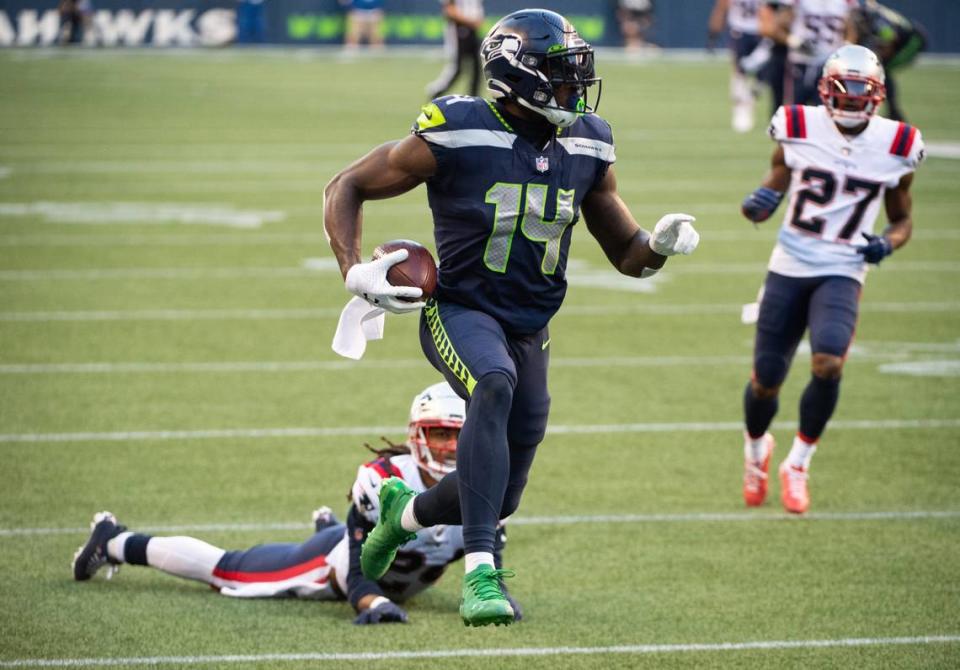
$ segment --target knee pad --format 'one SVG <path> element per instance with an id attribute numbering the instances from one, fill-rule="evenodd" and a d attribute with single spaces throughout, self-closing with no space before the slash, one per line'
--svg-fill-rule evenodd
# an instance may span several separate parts
<path id="1" fill-rule="evenodd" d="M 493 372 L 485 375 L 478 380 L 471 395 L 470 404 L 479 403 L 488 406 L 504 407 L 504 411 L 508 411 L 513 398 L 514 382 L 507 374 L 500 372 Z"/>
<path id="2" fill-rule="evenodd" d="M 783 355 L 761 352 L 756 355 L 754 362 L 754 376 L 757 382 L 761 385 L 768 388 L 774 388 L 780 386 L 783 382 L 786 376 L 789 364 L 787 359 Z"/>

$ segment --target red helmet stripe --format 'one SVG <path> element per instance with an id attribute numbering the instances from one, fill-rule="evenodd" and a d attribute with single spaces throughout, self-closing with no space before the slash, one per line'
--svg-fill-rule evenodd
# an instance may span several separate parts
<path id="1" fill-rule="evenodd" d="M 784 111 L 785 111 L 786 131 L 788 139 L 795 137 L 794 132 L 793 111 L 793 106 L 786 106 Z"/>

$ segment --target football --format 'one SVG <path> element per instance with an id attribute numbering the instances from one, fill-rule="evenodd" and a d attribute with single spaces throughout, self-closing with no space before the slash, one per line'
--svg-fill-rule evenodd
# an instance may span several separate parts
<path id="1" fill-rule="evenodd" d="M 437 269 L 435 261 L 428 249 L 416 242 L 409 240 L 393 240 L 380 245 L 374 250 L 373 259 L 375 260 L 389 253 L 402 249 L 408 250 L 408 256 L 406 260 L 392 266 L 387 272 L 387 281 L 394 286 L 411 286 L 420 288 L 423 292 L 422 300 L 431 297 L 436 287 L 437 277 Z M 415 302 L 421 299 L 406 299 L 411 302 Z"/>

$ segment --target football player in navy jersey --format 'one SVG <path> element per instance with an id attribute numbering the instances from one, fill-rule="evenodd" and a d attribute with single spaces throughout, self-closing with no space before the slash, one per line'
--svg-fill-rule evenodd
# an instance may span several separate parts
<path id="1" fill-rule="evenodd" d="M 362 572 L 375 580 L 390 566 L 396 548 L 419 529 L 439 524 L 462 524 L 466 557 L 460 614 L 466 625 L 507 624 L 515 615 L 502 590 L 502 578 L 511 574 L 497 569 L 493 556 L 497 522 L 516 511 L 538 443 L 544 438 L 550 401 L 547 386 L 549 323 L 566 293 L 565 271 L 572 228 L 580 214 L 612 264 L 623 274 L 647 278 L 664 265 L 667 255 L 692 253 L 700 240 L 688 214 L 667 214 L 649 234 L 638 225 L 619 195 L 612 166 L 615 156 L 610 126 L 593 111 L 601 88 L 594 69 L 594 52 L 565 18 L 548 10 L 528 9 L 511 13 L 493 26 L 481 45 L 484 73 L 493 101 L 461 96 L 442 97 L 423 107 L 408 138 L 379 146 L 335 176 L 325 189 L 324 225 L 349 291 L 380 307 L 399 313 L 421 310 L 420 342 L 428 359 L 467 402 L 467 414 L 457 451 L 457 471 L 418 496 L 399 480 L 389 480 L 380 492 L 381 519 L 362 548 Z M 404 249 L 367 263 L 361 261 L 361 208 L 364 201 L 397 196 L 426 182 L 439 260 L 438 285 L 433 297 L 424 303 L 419 288 L 391 286 L 385 279 L 390 266 L 407 258 Z"/>
<path id="2" fill-rule="evenodd" d="M 444 381 L 430 386 L 415 397 L 411 406 L 407 442 L 378 451 L 375 459 L 360 466 L 348 497 L 351 502 L 345 524 L 338 522 L 326 506 L 312 513 L 316 532 L 303 543 L 270 543 L 239 551 L 227 551 L 197 538 L 181 536 L 154 536 L 130 531 L 109 512 L 95 514 L 90 537 L 73 558 L 74 579 L 88 581 L 104 566 L 109 565 L 108 579 L 122 563 L 152 567 L 172 575 L 208 584 L 222 595 L 244 598 L 289 597 L 319 600 L 348 600 L 357 612 L 355 624 L 372 624 L 407 621 L 407 613 L 398 605 L 438 582 L 448 565 L 463 557 L 463 535 L 458 526 L 439 526 L 419 532 L 401 547 L 388 571 L 377 581 L 366 579 L 360 569 L 360 545 L 379 517 L 379 491 L 383 482 L 392 476 L 400 478 L 414 491 L 425 491 L 454 471 L 457 440 L 465 415 L 465 404 Z M 502 523 L 497 530 L 495 550 L 497 565 L 507 536 Z M 516 620 L 522 617 L 519 605 L 510 597 Z"/>

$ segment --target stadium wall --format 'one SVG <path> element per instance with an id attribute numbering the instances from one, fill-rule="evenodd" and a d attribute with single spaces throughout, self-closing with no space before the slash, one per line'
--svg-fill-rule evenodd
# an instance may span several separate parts
<path id="1" fill-rule="evenodd" d="M 336 0 L 95 0 L 85 41 L 90 46 L 153 46 L 168 47 L 221 46 L 234 43 L 261 43 L 309 46 L 342 42 L 345 13 Z M 569 16 L 586 39 L 597 46 L 620 46 L 622 42 L 615 14 L 616 0 L 545 0 L 530 3 L 513 0 L 486 0 L 487 14 L 494 18 L 528 4 L 544 6 Z M 56 43 L 60 27 L 56 0 L 0 0 L 0 46 L 49 46 Z M 659 0 L 656 4 L 655 23 L 649 38 L 665 48 L 702 48 L 705 42 L 707 17 L 714 0 Z M 444 23 L 435 0 L 386 0 L 385 34 L 390 44 L 439 44 L 442 40 Z M 930 53 L 960 53 L 960 0 L 889 0 L 884 3 L 923 23 L 930 36 Z"/>

